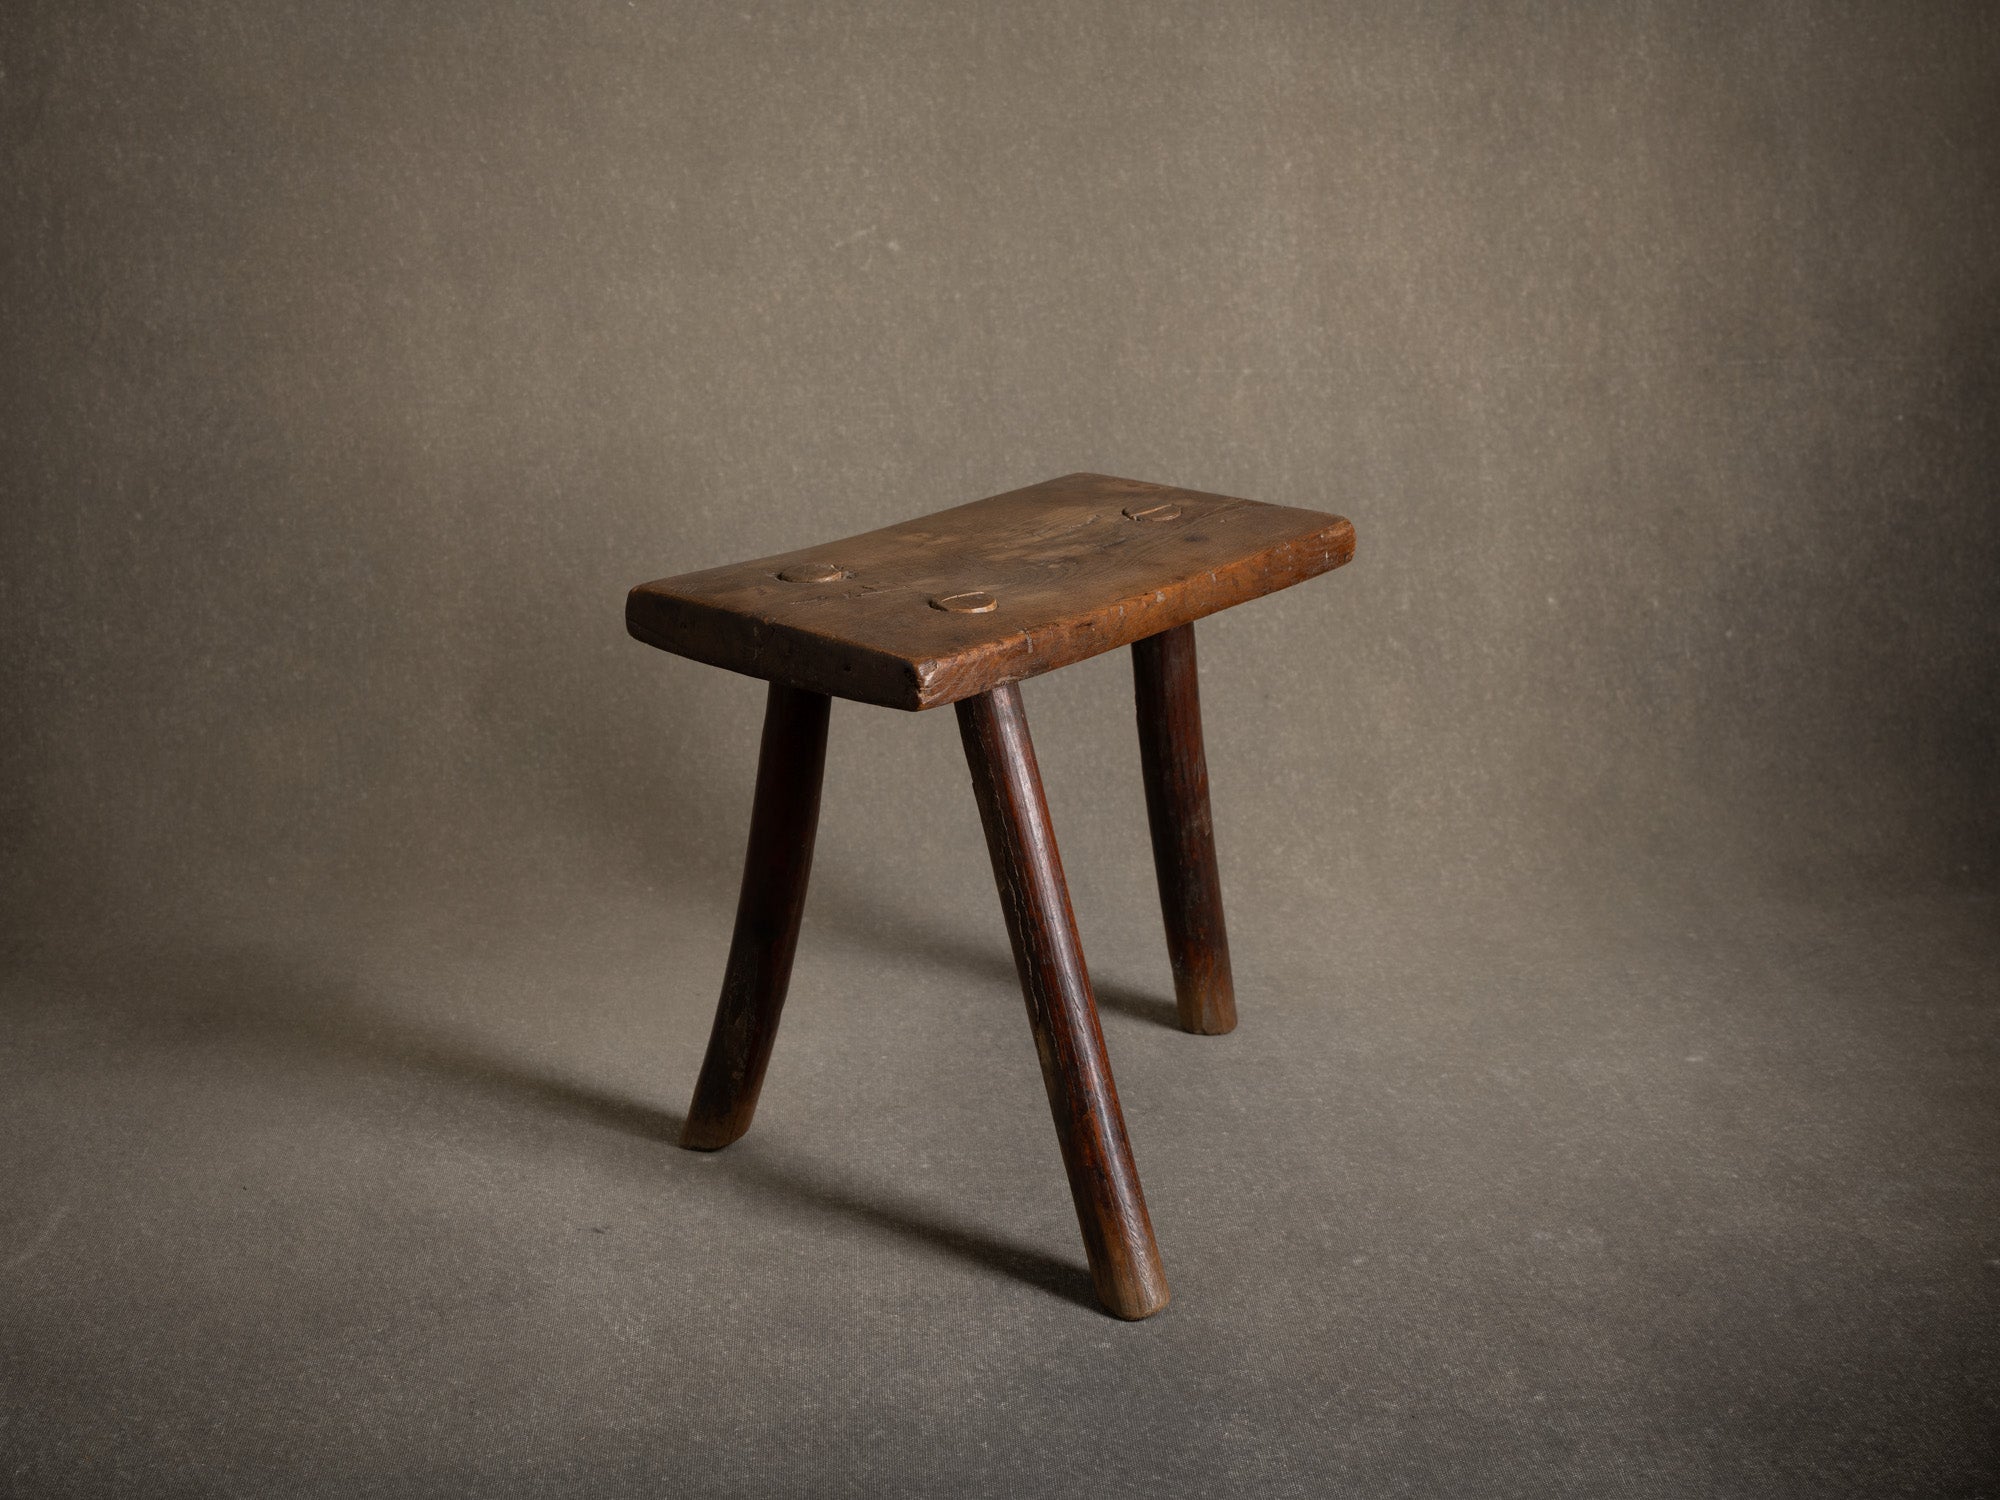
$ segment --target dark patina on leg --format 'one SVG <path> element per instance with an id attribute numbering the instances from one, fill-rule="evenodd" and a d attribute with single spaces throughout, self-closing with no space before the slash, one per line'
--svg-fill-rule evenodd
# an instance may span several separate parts
<path id="1" fill-rule="evenodd" d="M 961 734 L 1097 1297 L 1107 1310 L 1123 1319 L 1144 1319 L 1167 1305 L 1169 1293 L 1125 1129 L 1018 688 L 1010 683 L 956 704 Z"/>
<path id="2" fill-rule="evenodd" d="M 1175 987 L 1179 1025 L 1187 1032 L 1212 1035 L 1230 1032 L 1238 1023 L 1213 828 L 1200 710 L 1193 624 L 1184 624 L 1134 643 L 1132 649 L 1139 742 L 1154 862 Z"/>
<path id="3" fill-rule="evenodd" d="M 713 1029 L 680 1144 L 696 1150 L 718 1150 L 740 1137 L 750 1125 L 775 1038 L 793 963 L 815 842 L 831 700 L 825 695 L 774 682 L 770 683 L 759 760 L 752 821 L 732 941 Z"/>

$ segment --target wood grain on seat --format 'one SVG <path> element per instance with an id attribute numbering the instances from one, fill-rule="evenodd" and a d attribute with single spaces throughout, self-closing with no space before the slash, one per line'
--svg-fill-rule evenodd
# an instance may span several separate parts
<path id="1" fill-rule="evenodd" d="M 943 705 L 1072 663 L 1305 580 L 1350 561 L 1355 545 L 1352 524 L 1335 515 L 1093 474 L 1074 474 L 827 544 L 639 585 L 627 597 L 627 629 L 648 644 L 716 666 L 841 697 L 910 710 Z"/>

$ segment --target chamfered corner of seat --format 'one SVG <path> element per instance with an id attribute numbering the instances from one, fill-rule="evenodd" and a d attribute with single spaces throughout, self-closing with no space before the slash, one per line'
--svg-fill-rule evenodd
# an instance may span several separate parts
<path id="1" fill-rule="evenodd" d="M 1330 513 L 1335 524 L 1330 530 L 1333 549 L 1340 554 L 1340 566 L 1351 561 L 1355 555 L 1357 546 L 1357 532 L 1352 521 L 1344 515 Z"/>
<path id="2" fill-rule="evenodd" d="M 657 582 L 634 585 L 626 595 L 624 614 L 628 634 L 646 644 L 666 649 L 651 623 L 656 596 L 651 591 L 658 586 Z"/>

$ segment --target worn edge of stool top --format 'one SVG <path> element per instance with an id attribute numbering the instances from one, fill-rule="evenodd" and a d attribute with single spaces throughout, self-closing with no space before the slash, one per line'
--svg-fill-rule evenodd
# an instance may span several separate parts
<path id="1" fill-rule="evenodd" d="M 907 710 L 935 707 L 1070 664 L 1319 575 L 1350 561 L 1356 544 L 1352 524 L 1338 515 L 1081 472 L 833 542 L 642 584 L 627 595 L 627 630 L 643 643 L 716 666 L 837 696 Z"/>

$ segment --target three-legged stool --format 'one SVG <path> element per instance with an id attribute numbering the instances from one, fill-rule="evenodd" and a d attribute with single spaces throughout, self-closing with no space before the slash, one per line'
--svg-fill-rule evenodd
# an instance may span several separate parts
<path id="1" fill-rule="evenodd" d="M 1091 474 L 1075 474 L 822 546 L 639 585 L 627 598 L 627 628 L 643 643 L 770 681 L 742 888 L 717 1016 L 680 1144 L 705 1151 L 727 1146 L 749 1127 L 772 1048 L 795 952 L 817 822 L 831 696 L 908 710 L 954 705 L 1097 1296 L 1112 1314 L 1134 1320 L 1161 1310 L 1170 1297 L 1123 1123 L 1017 683 L 1120 646 L 1132 645 L 1140 748 L 1154 857 L 1182 1028 L 1205 1035 L 1231 1031 L 1236 1014 L 1209 805 L 1192 621 L 1337 568 L 1354 555 L 1354 528 L 1338 516 Z"/>

